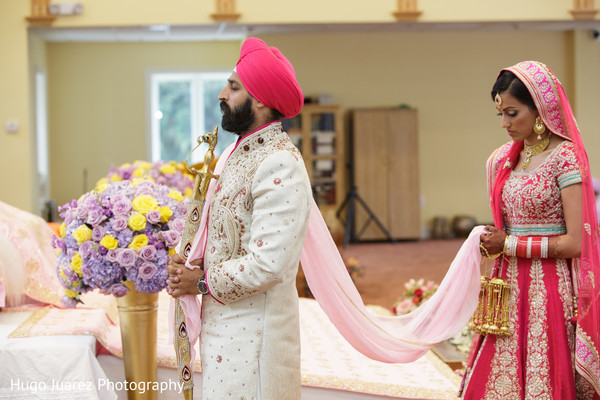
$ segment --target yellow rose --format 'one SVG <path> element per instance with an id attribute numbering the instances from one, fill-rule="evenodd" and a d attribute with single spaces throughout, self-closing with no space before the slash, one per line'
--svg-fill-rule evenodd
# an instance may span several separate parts
<path id="1" fill-rule="evenodd" d="M 135 249 L 133 250 L 138 250 L 143 247 L 149 244 L 149 240 L 146 234 L 141 234 L 135 236 L 132 241 L 129 245 L 129 247 Z"/>
<path id="2" fill-rule="evenodd" d="M 142 171 L 146 171 L 151 169 L 152 168 L 152 164 L 150 162 L 144 161 L 137 161 L 136 164 L 137 168 L 141 169 Z"/>
<path id="3" fill-rule="evenodd" d="M 59 271 L 62 277 L 65 282 L 68 282 L 68 280 L 66 276 L 66 275 L 62 269 L 61 267 L 59 270 Z"/>
<path id="4" fill-rule="evenodd" d="M 72 232 L 72 237 L 77 241 L 78 245 L 79 245 L 85 241 L 90 240 L 92 236 L 92 230 L 88 227 L 85 225 L 80 225 L 76 230 Z"/>
<path id="5" fill-rule="evenodd" d="M 139 178 L 130 178 L 130 185 L 133 187 L 137 187 L 138 184 L 145 181 L 145 179 L 141 178 L 137 177 Z"/>
<path id="6" fill-rule="evenodd" d="M 96 188 L 100 194 L 106 189 L 111 186 L 109 185 L 111 184 L 105 183 L 100 185 Z"/>
<path id="7" fill-rule="evenodd" d="M 168 164 L 166 164 L 160 167 L 160 172 L 163 174 L 173 174 L 176 172 L 176 168 L 172 165 Z"/>
<path id="8" fill-rule="evenodd" d="M 61 238 L 65 238 L 66 234 L 66 225 L 65 223 L 61 223 L 60 227 L 59 225 L 59 230 L 60 236 Z"/>
<path id="9" fill-rule="evenodd" d="M 112 236 L 110 235 L 105 235 L 101 240 L 99 244 L 110 250 L 110 249 L 114 249 L 118 247 L 118 240 Z"/>
<path id="10" fill-rule="evenodd" d="M 146 226 L 146 219 L 142 214 L 138 213 L 133 213 L 128 219 L 128 225 L 132 230 L 137 231 L 143 230 Z"/>
<path id="11" fill-rule="evenodd" d="M 81 268 L 83 264 L 83 261 L 80 254 L 76 253 L 73 257 L 71 261 L 71 267 L 74 272 L 79 276 L 82 276 Z"/>
<path id="12" fill-rule="evenodd" d="M 173 214 L 173 212 L 168 206 L 164 206 L 159 209 L 160 215 L 160 221 L 163 223 L 167 223 L 170 219 Z"/>
<path id="13" fill-rule="evenodd" d="M 170 191 L 168 195 L 168 197 L 174 200 L 181 202 L 183 199 L 183 198 L 180 192 L 176 191 Z"/>
<path id="14" fill-rule="evenodd" d="M 96 187 L 100 187 L 98 186 L 106 184 L 108 183 L 108 179 L 105 177 L 97 181 L 97 182 L 95 186 Z"/>
<path id="15" fill-rule="evenodd" d="M 176 252 L 174 248 L 169 248 L 168 253 L 169 256 L 173 256 Z"/>
<path id="16" fill-rule="evenodd" d="M 132 173 L 132 176 L 141 178 L 142 177 L 143 177 L 144 170 L 140 168 L 136 168 Z"/>
<path id="17" fill-rule="evenodd" d="M 149 211 L 154 210 L 158 208 L 158 203 L 156 199 L 149 195 L 139 195 L 132 200 L 132 208 L 136 211 L 144 215 Z"/>
<path id="18" fill-rule="evenodd" d="M 117 174 L 115 174 L 111 176 L 111 181 L 115 182 L 118 181 L 122 181 L 122 178 Z"/>

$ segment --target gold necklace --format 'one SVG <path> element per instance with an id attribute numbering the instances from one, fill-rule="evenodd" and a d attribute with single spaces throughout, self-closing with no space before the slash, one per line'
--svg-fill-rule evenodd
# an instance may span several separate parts
<path id="1" fill-rule="evenodd" d="M 528 145 L 524 142 L 525 150 L 525 158 L 522 166 L 522 170 L 524 170 L 528 167 L 532 157 L 536 155 L 540 154 L 549 146 L 550 140 L 550 134 L 543 139 L 533 145 Z"/>

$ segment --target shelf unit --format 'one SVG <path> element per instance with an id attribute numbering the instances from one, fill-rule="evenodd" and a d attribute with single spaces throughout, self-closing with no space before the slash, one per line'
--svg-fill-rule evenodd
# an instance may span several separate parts
<path id="1" fill-rule="evenodd" d="M 315 199 L 321 210 L 328 209 L 337 209 L 343 201 L 346 193 L 346 157 L 343 126 L 343 117 L 341 107 L 334 105 L 328 105 L 306 104 L 299 115 L 291 119 L 283 120 L 283 126 L 293 142 L 301 151 L 311 183 Z"/>

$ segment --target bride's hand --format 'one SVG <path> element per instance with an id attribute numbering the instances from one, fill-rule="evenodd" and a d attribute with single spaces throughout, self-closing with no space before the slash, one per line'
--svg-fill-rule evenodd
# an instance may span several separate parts
<path id="1" fill-rule="evenodd" d="M 503 252 L 504 248 L 505 239 L 507 235 L 500 229 L 494 226 L 488 225 L 485 227 L 485 231 L 480 237 L 480 241 L 483 246 L 487 249 L 489 255 L 492 256 Z M 482 253 L 486 254 L 485 253 L 482 248 Z"/>

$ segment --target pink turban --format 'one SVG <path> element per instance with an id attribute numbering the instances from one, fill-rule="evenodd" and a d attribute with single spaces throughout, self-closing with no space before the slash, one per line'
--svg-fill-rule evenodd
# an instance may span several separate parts
<path id="1" fill-rule="evenodd" d="M 236 68 L 237 73 L 247 91 L 260 102 L 270 108 L 277 110 L 286 118 L 294 117 L 301 111 L 304 101 L 304 96 L 296 79 L 294 70 L 291 64 L 277 48 L 267 46 L 263 40 L 251 37 L 244 41 Z"/>

